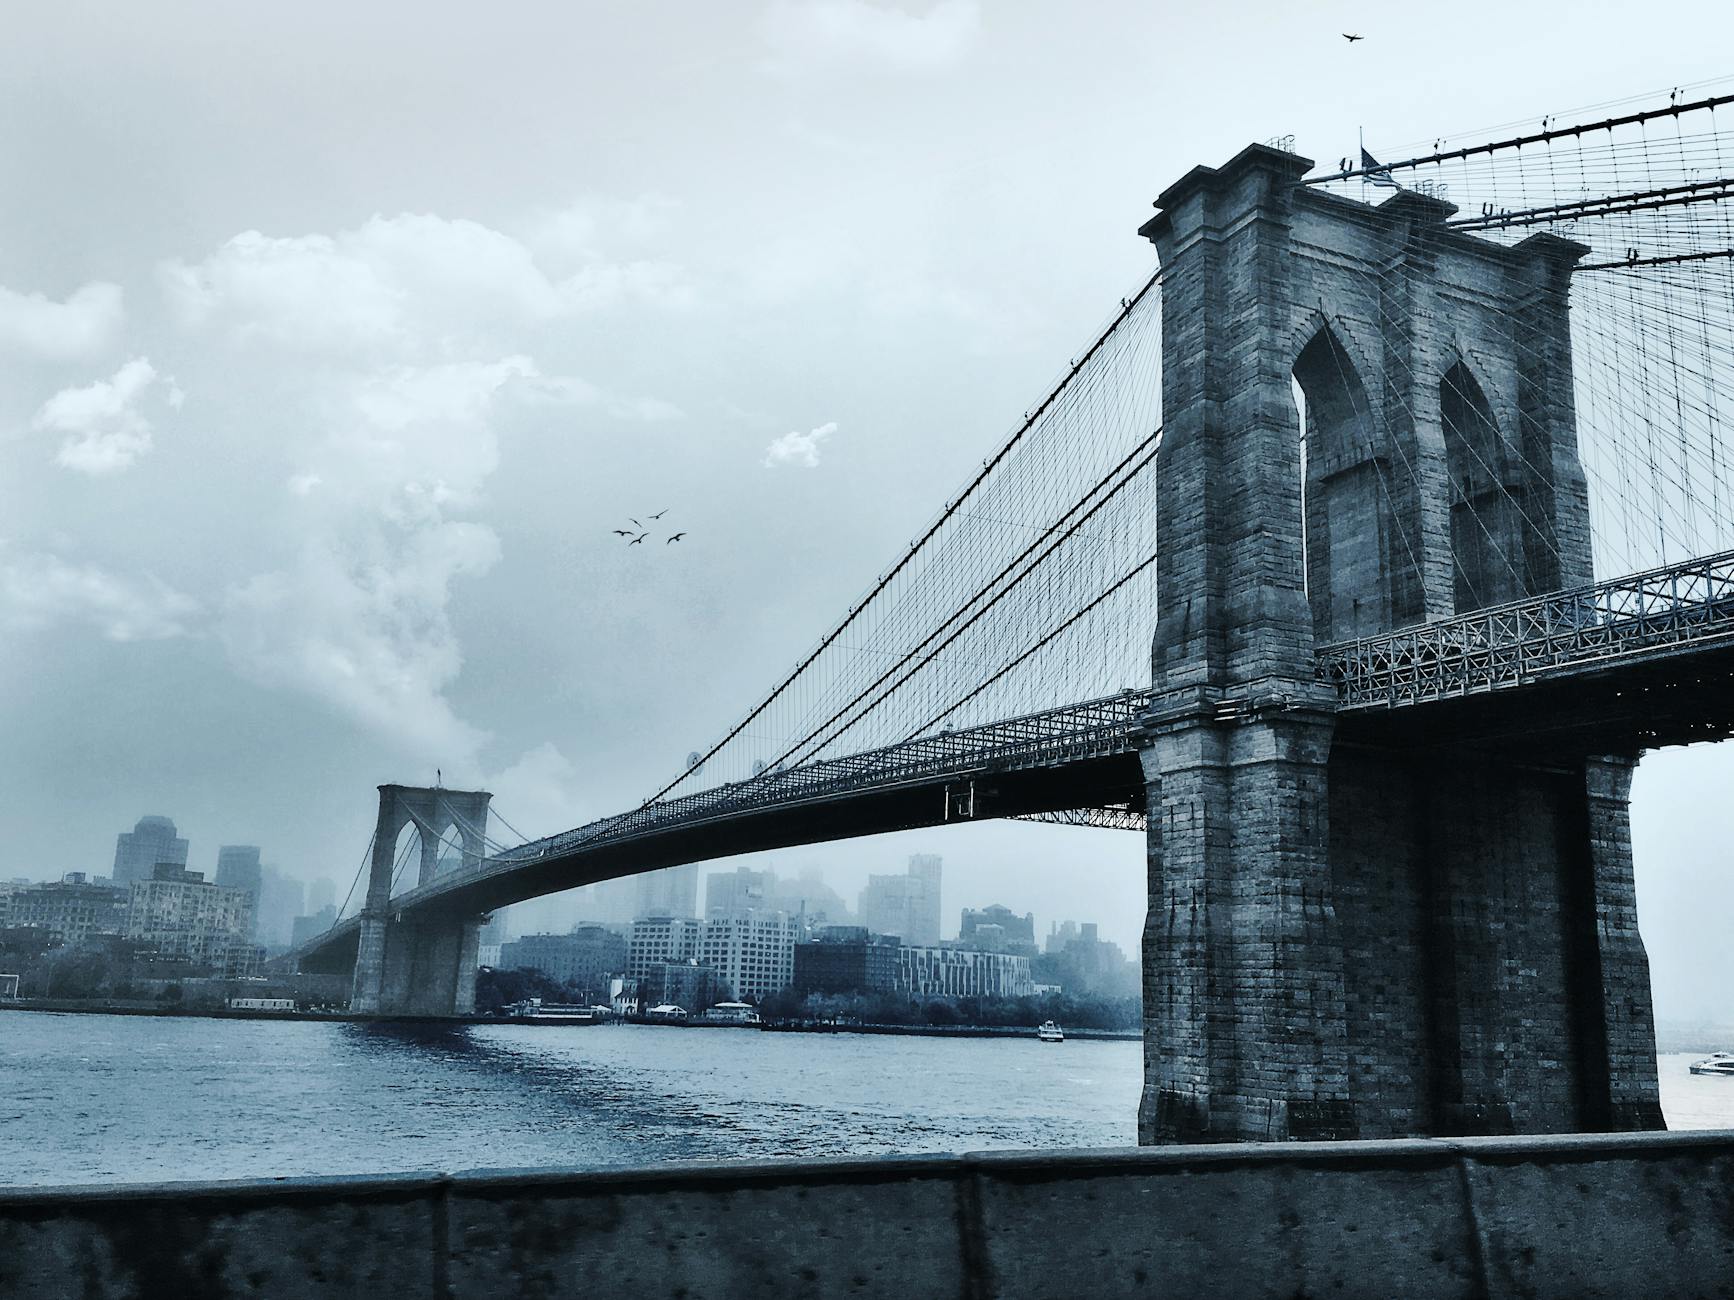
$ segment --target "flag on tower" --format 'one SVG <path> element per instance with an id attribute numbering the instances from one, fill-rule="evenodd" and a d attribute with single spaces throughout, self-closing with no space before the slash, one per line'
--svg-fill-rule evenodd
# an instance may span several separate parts
<path id="1" fill-rule="evenodd" d="M 1363 145 L 1360 150 L 1362 167 L 1364 171 L 1363 179 L 1378 187 L 1401 188 L 1391 176 L 1388 168 L 1377 161 Z"/>

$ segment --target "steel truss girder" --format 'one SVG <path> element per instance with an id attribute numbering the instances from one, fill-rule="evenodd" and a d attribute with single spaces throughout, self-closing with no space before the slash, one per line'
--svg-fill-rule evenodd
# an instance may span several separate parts
<path id="1" fill-rule="evenodd" d="M 1543 678 L 1607 669 L 1620 663 L 1734 635 L 1734 550 L 1625 577 L 1516 602 L 1320 649 L 1317 656 L 1317 676 L 1337 687 L 1340 711 L 1391 708 L 1511 688 Z"/>

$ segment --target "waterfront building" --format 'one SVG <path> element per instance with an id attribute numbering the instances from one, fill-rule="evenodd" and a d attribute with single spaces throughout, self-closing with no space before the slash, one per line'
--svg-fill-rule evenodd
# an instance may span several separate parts
<path id="1" fill-rule="evenodd" d="M 177 837 L 176 826 L 172 819 L 158 815 L 147 815 L 137 822 L 132 832 L 118 834 L 112 877 L 115 885 L 128 886 L 136 881 L 150 881 L 156 863 L 170 863 L 184 867 L 188 860 L 188 840 Z"/>
<path id="2" fill-rule="evenodd" d="M 632 977 L 644 977 L 652 966 L 672 962 L 686 962 L 697 958 L 703 923 L 694 918 L 663 915 L 643 918 L 633 922 L 629 933 L 626 973 Z"/>
<path id="3" fill-rule="evenodd" d="M 963 909 L 958 937 L 962 942 L 987 951 L 1007 951 L 1031 956 L 1037 953 L 1033 912 L 1020 916 L 1000 904 L 993 904 L 981 909 Z"/>
<path id="4" fill-rule="evenodd" d="M 16 889 L 10 897 L 6 923 L 10 927 L 40 929 L 53 936 L 53 942 L 76 947 L 97 935 L 118 935 L 126 930 L 129 896 L 129 888 L 90 881 L 85 872 L 71 872 L 58 882 L 35 884 Z"/>
<path id="5" fill-rule="evenodd" d="M 1033 995 L 1034 987 L 1028 956 L 982 951 L 957 945 L 937 946 L 914 946 L 905 944 L 897 950 L 898 964 L 896 991 L 918 996 L 973 997 L 1023 997 Z"/>
<path id="6" fill-rule="evenodd" d="M 858 917 L 860 923 L 874 933 L 897 935 L 906 943 L 925 945 L 937 944 L 940 939 L 941 917 L 941 858 L 937 855 L 916 854 L 908 858 L 908 870 L 902 875 L 871 875 L 859 898 Z"/>
<path id="7" fill-rule="evenodd" d="M 896 985 L 900 940 L 893 936 L 873 935 L 863 926 L 830 926 L 816 932 L 811 941 L 799 943 L 794 947 L 792 980 L 794 989 L 801 994 L 838 994 L 892 990 Z"/>
<path id="8" fill-rule="evenodd" d="M 691 961 L 681 962 L 652 963 L 636 981 L 636 995 L 640 1008 L 672 1003 L 691 1014 L 701 1013 L 719 1000 L 719 974 L 710 966 Z"/>
<path id="9" fill-rule="evenodd" d="M 555 980 L 582 988 L 588 1000 L 597 1001 L 606 995 L 609 978 L 626 970 L 628 943 L 620 935 L 598 926 L 580 926 L 568 934 L 537 934 L 525 936 L 502 945 L 497 966 L 501 969 L 535 969 Z"/>
<path id="10" fill-rule="evenodd" d="M 701 934 L 698 960 L 716 970 L 724 990 L 730 997 L 758 999 L 789 987 L 793 980 L 793 954 L 797 929 L 786 913 L 747 910 L 730 915 L 719 914 L 706 920 Z"/>
<path id="11" fill-rule="evenodd" d="M 637 904 L 633 919 L 668 916 L 692 917 L 697 915 L 698 881 L 698 868 L 695 863 L 639 874 L 636 878 Z"/>
<path id="12" fill-rule="evenodd" d="M 189 871 L 170 862 L 156 866 L 151 879 L 131 883 L 125 937 L 155 947 L 160 953 L 220 968 L 233 960 L 231 949 L 249 944 L 253 928 L 253 899 L 246 891 L 221 887 L 205 881 L 202 872 Z"/>

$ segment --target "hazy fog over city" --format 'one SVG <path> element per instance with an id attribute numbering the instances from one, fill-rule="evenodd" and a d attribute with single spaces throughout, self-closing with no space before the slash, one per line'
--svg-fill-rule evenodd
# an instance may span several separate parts
<path id="1" fill-rule="evenodd" d="M 284 875 L 346 891 L 366 851 L 380 782 L 490 789 L 514 826 L 539 836 L 637 805 L 736 720 L 894 558 L 1153 264 L 1136 230 L 1161 186 L 1254 140 L 1290 134 L 1311 158 L 1389 150 L 1725 72 L 1726 38 L 1681 45 L 1682 29 L 1728 35 L 1720 5 L 1639 24 L 1624 6 L 1457 6 L 1450 17 L 1353 6 L 1101 6 L 1085 30 L 1051 4 L 825 4 L 660 4 L 543 11 L 536 32 L 470 4 L 13 6 L 0 67 L 0 156 L 15 201 L 0 207 L 0 798 L 9 830 L 0 879 L 109 872 L 118 835 L 148 813 L 173 817 L 195 870 L 213 870 L 219 844 L 256 844 Z M 1008 822 L 886 836 L 705 865 L 817 869 L 845 899 L 916 852 L 942 854 L 947 933 L 967 905 L 1090 922 L 1135 954 L 1146 892 L 1141 835 Z M 1725 744 L 1650 755 L 1640 768 L 1632 807 L 1641 915 L 1663 1019 L 1722 1015 L 1734 750 Z M 516 928 L 567 925 L 579 909 L 560 897 L 519 907 Z M 612 531 L 660 511 L 660 530 L 635 547 Z"/>

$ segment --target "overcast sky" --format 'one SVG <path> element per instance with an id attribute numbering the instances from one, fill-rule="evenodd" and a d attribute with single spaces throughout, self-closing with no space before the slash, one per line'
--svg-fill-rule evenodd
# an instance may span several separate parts
<path id="1" fill-rule="evenodd" d="M 1628 5 L 1396 7 L 1340 4 L 629 3 L 619 5 L 53 3 L 10 4 L 0 64 L 0 611 L 0 808 L 11 831 L 0 876 L 109 869 L 115 834 L 149 811 L 174 816 L 205 870 L 222 842 L 253 842 L 291 874 L 350 879 L 367 845 L 378 782 L 487 784 L 517 827 L 545 834 L 639 802 L 766 688 L 910 537 L 1152 263 L 1135 230 L 1164 184 L 1253 140 L 1292 132 L 1310 157 L 1397 146 L 1723 74 L 1734 21 L 1721 3 L 1635 18 Z M 1723 747 L 1646 759 L 1636 801 L 1641 901 L 1662 1015 L 1713 1015 L 1723 1007 L 1733 753 Z M 845 895 L 915 850 L 946 856 L 945 913 L 995 900 L 1052 919 L 1091 919 L 1135 951 L 1144 893 L 1141 837 L 1004 823 L 775 854 L 787 870 L 818 862 Z M 688 540 L 624 549 L 609 529 L 662 508 Z"/>

